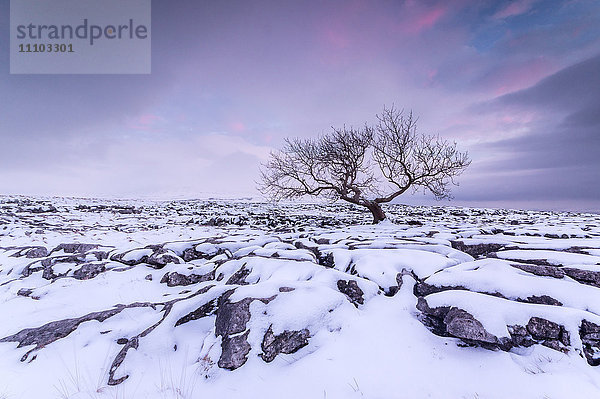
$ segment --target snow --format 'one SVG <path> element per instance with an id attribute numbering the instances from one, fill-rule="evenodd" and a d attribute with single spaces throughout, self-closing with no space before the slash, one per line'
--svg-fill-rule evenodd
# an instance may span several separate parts
<path id="1" fill-rule="evenodd" d="M 72 333 L 31 353 L 26 362 L 19 359 L 34 346 L 17 347 L 18 342 L 0 342 L 0 398 L 187 398 L 210 397 L 243 398 L 551 398 L 598 397 L 600 393 L 600 367 L 591 366 L 581 354 L 583 344 L 578 331 L 583 320 L 600 325 L 600 287 L 568 277 L 538 276 L 515 267 L 515 263 L 553 265 L 544 267 L 600 271 L 600 215 L 460 208 L 390 206 L 387 212 L 390 220 L 376 226 L 368 225 L 369 216 L 350 206 L 288 203 L 274 205 L 248 201 L 119 201 L 52 198 L 0 197 L 0 314 L 5 316 L 0 324 L 0 339 L 51 322 L 117 308 L 118 303 L 130 306 L 101 322 L 94 320 L 82 323 Z M 566 354 L 538 344 L 504 351 L 465 346 L 458 338 L 434 335 L 422 322 L 422 313 L 416 308 L 415 279 L 446 290 L 424 296 L 429 307 L 455 307 L 471 313 L 491 335 L 509 337 L 507 325 L 526 325 L 531 317 L 541 317 L 562 325 L 570 332 L 571 343 Z M 250 300 L 250 316 L 243 331 L 251 348 L 243 365 L 234 371 L 218 368 L 224 338 L 215 334 L 215 313 L 175 326 L 179 321 L 209 303 L 215 304 L 230 290 L 229 302 Z M 311 333 L 307 345 L 267 363 L 260 357 L 264 335 L 270 327 L 275 335 L 306 329 Z M 106 255 L 101 261 L 90 251 L 79 255 L 84 262 L 66 262 L 56 257 L 75 255 L 56 250 L 48 257 L 26 258 L 19 247 L 42 246 L 50 252 L 61 243 L 93 243 Z M 124 344 L 117 341 L 139 336 L 138 349 L 129 349 L 114 378 L 130 375 L 122 384 L 107 385 L 111 365 Z M 457 239 L 465 245 L 499 244 L 505 247 L 478 260 L 452 246 Z M 176 259 L 163 267 L 142 263 L 131 267 L 118 260 L 137 261 L 155 254 L 156 245 Z M 214 273 L 214 279 L 169 287 L 160 281 L 168 272 L 194 278 Z M 87 280 L 74 279 L 73 272 L 83 264 L 104 264 L 107 270 Z M 524 303 L 529 297 L 546 295 L 560 302 L 562 306 Z M 340 282 L 359 288 L 360 302 L 340 288 Z M 44 277 L 44 260 L 55 259 L 53 278 Z M 197 260 L 182 261 L 187 249 L 201 254 Z M 34 208 L 51 209 L 50 204 L 58 211 L 40 214 L 31 212 Z M 31 289 L 29 296 L 18 295 L 20 289 Z M 21 274 L 29 265 L 30 275 Z M 126 208 L 135 213 L 119 213 Z"/>
<path id="2" fill-rule="evenodd" d="M 590 255 L 574 253 L 563 252 L 544 250 L 506 250 L 497 252 L 497 256 L 502 259 L 527 260 L 544 260 L 553 265 L 571 265 L 584 264 L 591 265 L 600 264 L 600 257 Z"/>
<path id="3" fill-rule="evenodd" d="M 511 266 L 509 262 L 497 259 L 484 259 L 476 261 L 464 263 L 435 274 L 425 280 L 427 284 L 443 287 L 456 286 L 463 287 L 471 291 L 493 294 L 498 293 L 509 299 L 526 299 L 531 296 L 538 296 L 547 295 L 561 302 L 564 307 L 570 307 L 576 309 L 584 309 L 600 316 L 600 289 L 595 287 L 582 285 L 566 277 L 562 279 L 536 276 Z"/>
<path id="4" fill-rule="evenodd" d="M 357 275 L 365 278 L 378 284 L 385 289 L 392 287 L 397 285 L 396 276 L 404 270 L 412 271 L 419 277 L 427 276 L 445 268 L 457 264 L 457 261 L 433 252 L 410 249 L 389 249 L 384 251 L 380 251 L 375 249 L 358 249 L 354 250 L 338 249 L 330 251 L 334 256 L 336 269 L 344 272 L 348 272 L 353 268 Z"/>

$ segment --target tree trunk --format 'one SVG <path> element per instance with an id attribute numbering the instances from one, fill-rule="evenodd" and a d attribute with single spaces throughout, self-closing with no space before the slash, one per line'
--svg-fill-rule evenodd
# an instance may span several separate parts
<path id="1" fill-rule="evenodd" d="M 369 201 L 365 206 L 370 210 L 373 216 L 373 224 L 377 224 L 382 221 L 385 220 L 386 216 L 379 203 L 378 203 L 374 201 Z"/>

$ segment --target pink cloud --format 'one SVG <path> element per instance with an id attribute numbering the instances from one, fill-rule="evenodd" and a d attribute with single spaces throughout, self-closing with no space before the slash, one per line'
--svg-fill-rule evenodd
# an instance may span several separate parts
<path id="1" fill-rule="evenodd" d="M 543 58 L 537 58 L 521 64 L 506 67 L 496 75 L 496 79 L 493 80 L 495 87 L 493 91 L 495 96 L 499 96 L 514 91 L 520 90 L 531 86 L 543 78 L 554 72 L 556 68 L 551 62 Z"/>
<path id="2" fill-rule="evenodd" d="M 239 121 L 237 121 L 230 124 L 230 129 L 234 132 L 238 133 L 242 132 L 246 130 L 246 127 L 244 123 Z"/>
<path id="3" fill-rule="evenodd" d="M 159 123 L 164 121 L 164 118 L 154 114 L 143 114 L 134 118 L 133 118 L 127 122 L 127 127 L 134 130 L 154 130 Z"/>
<path id="4" fill-rule="evenodd" d="M 436 78 L 438 75 L 438 70 L 434 68 L 435 69 L 430 69 L 426 71 L 427 83 L 428 86 L 433 86 L 436 82 Z"/>
<path id="5" fill-rule="evenodd" d="M 495 19 L 503 19 L 509 17 L 523 14 L 527 12 L 531 9 L 533 4 L 534 4 L 535 0 L 522 0 L 520 1 L 515 1 L 511 3 L 505 7 L 494 14 L 493 17 Z"/>
<path id="6" fill-rule="evenodd" d="M 144 114 L 139 117 L 138 122 L 143 125 L 151 125 L 163 119 L 156 115 L 152 114 Z"/>
<path id="7" fill-rule="evenodd" d="M 329 28 L 325 30 L 324 35 L 326 42 L 334 48 L 343 49 L 348 47 L 350 43 L 350 39 L 347 33 L 339 29 Z"/>
<path id="8" fill-rule="evenodd" d="M 432 27 L 445 15 L 447 11 L 445 7 L 439 6 L 434 7 L 412 17 L 409 17 L 408 20 L 402 23 L 404 31 L 413 34 L 417 34 Z"/>

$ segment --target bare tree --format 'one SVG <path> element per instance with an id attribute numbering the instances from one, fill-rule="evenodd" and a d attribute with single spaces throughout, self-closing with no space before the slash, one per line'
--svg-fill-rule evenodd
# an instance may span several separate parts
<path id="1" fill-rule="evenodd" d="M 386 216 L 380 204 L 389 202 L 410 189 L 416 190 L 420 188 L 430 191 L 439 199 L 450 197 L 450 184 L 457 184 L 454 180 L 470 163 L 467 153 L 458 151 L 455 143 L 450 143 L 436 136 L 417 134 L 416 121 L 412 112 L 405 116 L 403 112 L 392 107 L 386 108 L 377 117 L 378 123 L 373 127 L 366 125 L 361 129 L 348 128 L 334 129 L 330 133 L 315 139 L 286 139 L 284 147 L 281 151 L 271 153 L 270 158 L 261 171 L 260 192 L 277 200 L 298 198 L 306 195 L 327 197 L 332 200 L 341 199 L 367 208 L 372 212 L 374 224 L 384 220 Z"/>

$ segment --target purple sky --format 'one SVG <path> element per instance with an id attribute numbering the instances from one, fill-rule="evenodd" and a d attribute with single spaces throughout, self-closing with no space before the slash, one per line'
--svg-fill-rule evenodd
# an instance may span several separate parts
<path id="1" fill-rule="evenodd" d="M 295 1 L 161 1 L 152 2 L 152 74 L 147 76 L 75 75 L 61 76 L 9 75 L 9 1 L 0 1 L 0 68 L 0 193 L 137 197 L 190 197 L 254 195 L 259 163 L 288 136 L 316 136 L 334 126 L 370 123 L 385 104 L 413 110 L 419 117 L 419 130 L 453 139 L 474 159 L 455 190 L 453 204 L 585 210 L 600 210 L 600 1 L 580 1 Z M 401 202 L 430 203 L 429 196 L 402 197 Z"/>

